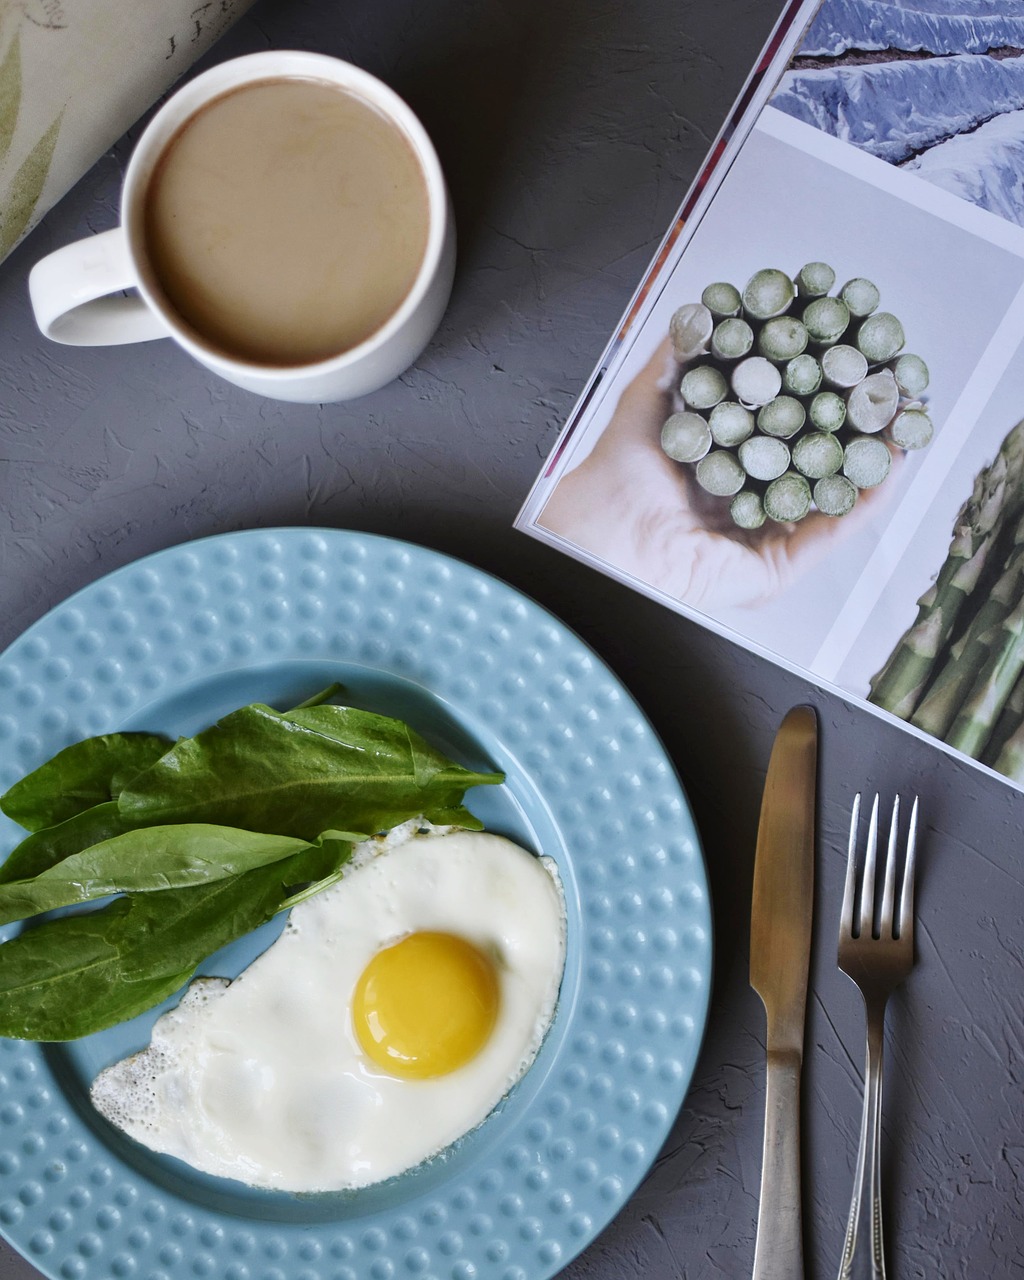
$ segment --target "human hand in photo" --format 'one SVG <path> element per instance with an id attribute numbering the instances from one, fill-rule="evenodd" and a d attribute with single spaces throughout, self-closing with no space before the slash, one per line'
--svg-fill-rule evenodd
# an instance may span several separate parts
<path id="1" fill-rule="evenodd" d="M 609 423 L 586 458 L 561 479 L 538 519 L 542 526 L 646 584 L 703 611 L 765 603 L 825 557 L 830 548 L 853 533 L 877 507 L 886 485 L 862 492 L 852 512 L 839 518 L 813 511 L 797 524 L 766 523 L 759 529 L 746 532 L 714 513 L 716 501 L 700 489 L 689 467 L 667 457 L 660 444 L 661 427 L 672 410 L 672 397 L 682 371 L 667 338 L 624 390 Z"/>

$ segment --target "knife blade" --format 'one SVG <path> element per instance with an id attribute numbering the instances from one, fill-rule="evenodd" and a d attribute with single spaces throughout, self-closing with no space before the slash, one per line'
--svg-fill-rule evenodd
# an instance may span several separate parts
<path id="1" fill-rule="evenodd" d="M 764 789 L 755 857 L 751 922 L 750 982 L 764 1003 L 767 1018 L 765 1127 L 761 1189 L 752 1280 L 799 1280 L 803 1273 L 800 1173 L 800 1089 L 813 908 L 817 742 L 817 719 L 813 707 L 797 706 L 784 717 L 772 749 Z"/>

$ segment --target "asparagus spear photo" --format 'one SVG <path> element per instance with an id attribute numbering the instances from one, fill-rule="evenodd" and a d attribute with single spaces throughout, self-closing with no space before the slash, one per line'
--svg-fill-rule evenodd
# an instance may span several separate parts
<path id="1" fill-rule="evenodd" d="M 717 318 L 725 318 L 738 316 L 742 305 L 741 293 L 733 285 L 727 282 L 714 282 L 706 287 L 702 294 L 701 303 Z"/>
<path id="2" fill-rule="evenodd" d="M 725 318 L 716 324 L 711 336 L 710 347 L 712 354 L 721 360 L 738 359 L 748 354 L 753 346 L 754 334 L 750 325 L 738 316 Z"/>
<path id="3" fill-rule="evenodd" d="M 886 663 L 871 681 L 869 700 L 905 720 L 913 713 L 942 651 L 949 645 L 965 603 L 972 597 L 994 543 L 1005 511 L 1019 495 L 1024 465 L 1024 422 L 1010 432 L 992 465 L 976 477 L 972 493 L 957 516 L 947 557 L 933 584 L 918 601 L 918 616 L 897 644 Z"/>
<path id="4" fill-rule="evenodd" d="M 683 411 L 672 414 L 663 425 L 661 436 L 661 447 L 667 455 L 677 461 L 696 463 L 711 450 L 713 434 L 709 425 L 701 415 L 691 412 Z"/>
<path id="5" fill-rule="evenodd" d="M 880 293 L 876 285 L 871 281 L 864 278 L 856 278 L 849 281 L 840 289 L 839 296 L 846 303 L 851 315 L 855 317 L 865 317 L 871 314 L 878 306 L 880 301 Z"/>
<path id="6" fill-rule="evenodd" d="M 737 402 L 723 401 L 713 408 L 708 418 L 708 426 L 714 442 L 723 447 L 739 446 L 753 434 L 755 427 L 754 413 Z"/>
<path id="7" fill-rule="evenodd" d="M 1018 781 L 1024 781 L 1024 758 L 1024 673 L 1021 673 L 1002 707 L 997 721 L 979 758 L 986 764 L 1004 773 Z M 1016 750 L 1011 744 L 1018 735 L 1021 752 L 1017 763 L 1013 763 Z"/>
<path id="8" fill-rule="evenodd" d="M 813 397 L 808 408 L 808 416 L 813 426 L 822 431 L 836 432 L 843 426 L 846 416 L 846 403 L 842 397 L 831 391 L 823 391 Z"/>
<path id="9" fill-rule="evenodd" d="M 1024 782 L 1024 425 L 1022 421 L 1008 433 L 992 463 L 976 475 L 971 494 L 956 516 L 950 548 L 931 588 L 919 599 L 917 617 L 897 643 L 884 666 L 871 681 L 869 700 L 1018 782 Z"/>
<path id="10" fill-rule="evenodd" d="M 976 756 L 987 741 L 1003 706 L 1013 690 L 1024 667 L 1024 596 L 1020 596 L 1015 606 L 1006 614 L 995 635 L 991 639 L 983 662 L 958 712 L 946 737 L 947 744 L 971 756 Z"/>
<path id="11" fill-rule="evenodd" d="M 1024 678 L 1017 682 L 1022 692 L 1018 697 L 1016 688 L 1007 703 L 1015 717 L 1015 727 L 1008 732 L 1006 738 L 1000 742 L 999 748 L 992 758 L 986 760 L 995 770 L 1019 783 L 1024 783 Z"/>
<path id="12" fill-rule="evenodd" d="M 796 284 L 799 297 L 812 299 L 828 294 L 835 283 L 836 273 L 831 266 L 823 262 L 810 262 L 801 268 L 796 277 Z"/>
<path id="13" fill-rule="evenodd" d="M 677 309 L 670 320 L 669 333 L 676 359 L 682 362 L 691 360 L 704 352 L 714 329 L 715 319 L 711 310 L 702 303 L 690 303 Z"/>
<path id="14" fill-rule="evenodd" d="M 944 738 L 985 664 L 990 647 L 993 629 L 999 627 L 1024 590 L 1024 519 L 1016 524 L 1013 536 L 1013 550 L 1000 576 L 985 595 L 965 631 L 950 647 L 948 655 L 910 719 L 918 727 L 937 737 Z"/>
<path id="15" fill-rule="evenodd" d="M 858 491 L 855 485 L 846 477 L 837 474 L 825 475 L 814 484 L 812 493 L 815 505 L 823 514 L 836 517 L 848 514 L 853 509 L 858 497 Z"/>
<path id="16" fill-rule="evenodd" d="M 805 352 L 787 362 L 783 370 L 783 387 L 789 393 L 801 396 L 811 396 L 819 390 L 823 376 L 822 364 L 815 357 Z"/>

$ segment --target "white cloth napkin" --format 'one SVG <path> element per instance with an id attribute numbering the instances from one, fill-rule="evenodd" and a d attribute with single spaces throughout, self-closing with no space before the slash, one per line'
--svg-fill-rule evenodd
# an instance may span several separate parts
<path id="1" fill-rule="evenodd" d="M 249 6 L 253 0 L 0 0 L 0 260 L 5 257 L 41 217 Z"/>

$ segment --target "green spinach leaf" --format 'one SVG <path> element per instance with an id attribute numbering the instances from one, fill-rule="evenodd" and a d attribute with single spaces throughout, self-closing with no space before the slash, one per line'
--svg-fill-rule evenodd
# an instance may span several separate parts
<path id="1" fill-rule="evenodd" d="M 350 856 L 350 843 L 326 838 L 321 845 L 309 847 L 276 863 L 206 885 L 117 898 L 106 907 L 42 922 L 0 946 L 0 1035 L 31 1040 L 63 1041 L 97 1032 L 142 1013 L 179 989 L 207 956 L 272 918 L 289 900 L 299 886 L 331 877 Z"/>
<path id="2" fill-rule="evenodd" d="M 31 832 L 59 824 L 85 810 L 116 798 L 123 787 L 162 756 L 172 744 L 162 736 L 142 733 L 112 733 L 89 738 L 67 747 L 13 785 L 0 799 L 0 810 Z"/>
<path id="3" fill-rule="evenodd" d="M 68 857 L 33 877 L 0 884 L 0 925 L 58 908 L 91 901 L 119 893 L 151 893 L 213 882 L 276 862 L 308 848 L 310 843 L 293 837 L 284 837 L 207 824 L 182 824 L 136 829 L 100 842 Z"/>
<path id="4" fill-rule="evenodd" d="M 116 801 L 109 800 L 83 811 L 54 826 L 46 827 L 31 834 L 19 843 L 0 866 L 0 885 L 38 875 L 62 860 L 95 844 L 112 838 L 132 829 L 132 825 L 122 817 Z"/>
<path id="5" fill-rule="evenodd" d="M 473 785 L 501 783 L 503 774 L 470 772 L 446 758 L 401 721 L 347 707 L 321 706 L 281 714 L 259 703 L 236 710 L 193 738 L 181 740 L 123 790 L 118 800 L 122 818 L 134 825 L 180 822 L 208 822 L 312 839 L 323 830 L 338 828 L 376 833 L 421 814 L 431 822 L 479 829 L 481 824 L 461 803 L 464 791 Z"/>

